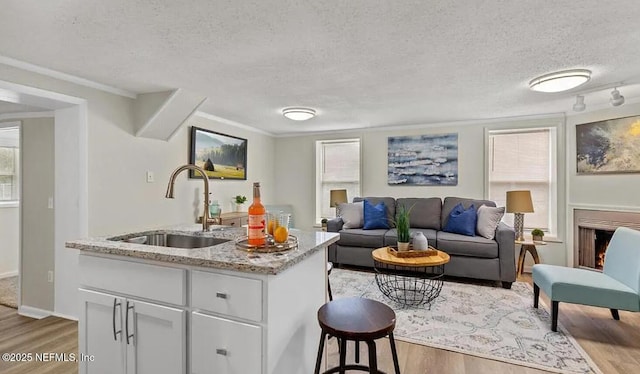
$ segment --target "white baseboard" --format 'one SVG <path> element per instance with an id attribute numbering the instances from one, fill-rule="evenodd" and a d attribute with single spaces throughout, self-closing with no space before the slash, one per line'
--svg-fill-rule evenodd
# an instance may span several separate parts
<path id="1" fill-rule="evenodd" d="M 74 316 L 67 315 L 60 313 L 55 312 L 51 315 L 62 318 L 69 320 L 78 321 L 78 318 Z"/>
<path id="2" fill-rule="evenodd" d="M 18 271 L 14 271 L 2 273 L 0 273 L 0 279 L 16 276 L 18 275 Z"/>
<path id="3" fill-rule="evenodd" d="M 41 319 L 52 315 L 52 312 L 33 307 L 27 306 L 19 306 L 18 310 L 18 314 L 28 317 L 37 319 Z"/>

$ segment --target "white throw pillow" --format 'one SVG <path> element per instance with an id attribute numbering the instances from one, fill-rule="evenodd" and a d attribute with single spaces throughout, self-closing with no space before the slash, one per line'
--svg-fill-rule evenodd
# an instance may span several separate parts
<path id="1" fill-rule="evenodd" d="M 346 229 L 353 229 L 362 228 L 364 223 L 364 210 L 363 212 L 364 203 L 363 201 L 355 203 L 341 203 L 338 208 L 341 216 L 344 223 L 343 228 Z"/>
<path id="2" fill-rule="evenodd" d="M 505 212 L 505 207 L 491 207 L 483 205 L 478 208 L 477 215 L 477 224 L 476 230 L 479 235 L 485 238 L 490 239 L 494 239 L 495 231 L 501 220 Z"/>

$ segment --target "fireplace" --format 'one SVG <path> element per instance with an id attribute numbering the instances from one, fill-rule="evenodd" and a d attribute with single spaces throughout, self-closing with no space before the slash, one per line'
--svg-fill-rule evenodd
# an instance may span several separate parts
<path id="1" fill-rule="evenodd" d="M 640 213 L 598 210 L 574 209 L 574 262 L 575 266 L 588 268 L 602 271 L 606 255 L 606 249 L 610 241 L 614 231 L 619 227 L 625 227 L 640 230 Z"/>

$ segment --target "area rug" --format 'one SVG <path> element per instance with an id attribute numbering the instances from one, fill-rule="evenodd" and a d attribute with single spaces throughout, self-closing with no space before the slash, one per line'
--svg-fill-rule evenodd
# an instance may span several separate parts
<path id="1" fill-rule="evenodd" d="M 534 309 L 532 305 L 533 291 L 529 283 L 515 282 L 510 290 L 491 286 L 445 281 L 440 295 L 429 307 L 403 307 L 386 298 L 379 290 L 373 273 L 361 272 L 334 268 L 330 276 L 330 280 L 334 298 L 359 296 L 373 299 L 387 304 L 395 310 L 397 319 L 394 335 L 399 340 L 539 369 L 560 373 L 602 373 L 579 345 L 560 324 L 557 332 L 550 331 L 550 314 L 541 301 L 540 308 Z"/>
<path id="2" fill-rule="evenodd" d="M 0 305 L 3 305 L 17 309 L 17 282 L 18 276 L 2 278 L 0 280 Z"/>

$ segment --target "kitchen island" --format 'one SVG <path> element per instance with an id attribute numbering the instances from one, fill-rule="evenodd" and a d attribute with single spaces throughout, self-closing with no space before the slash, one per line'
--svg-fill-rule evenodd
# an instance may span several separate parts
<path id="1" fill-rule="evenodd" d="M 298 241 L 297 249 L 273 253 L 257 253 L 236 249 L 235 239 L 246 234 L 246 230 L 217 227 L 212 231 L 202 232 L 200 226 L 189 225 L 106 237 L 67 241 L 67 247 L 81 250 L 79 265 L 81 312 L 79 323 L 79 353 L 89 358 L 79 363 L 79 373 L 165 373 L 169 374 L 238 373 L 246 374 L 309 373 L 313 371 L 319 333 L 316 312 L 326 299 L 327 278 L 326 269 L 326 247 L 339 239 L 334 233 L 291 231 Z M 216 244 L 198 248 L 175 248 L 150 239 L 169 236 Z M 162 245 L 140 244 L 144 242 Z"/>

